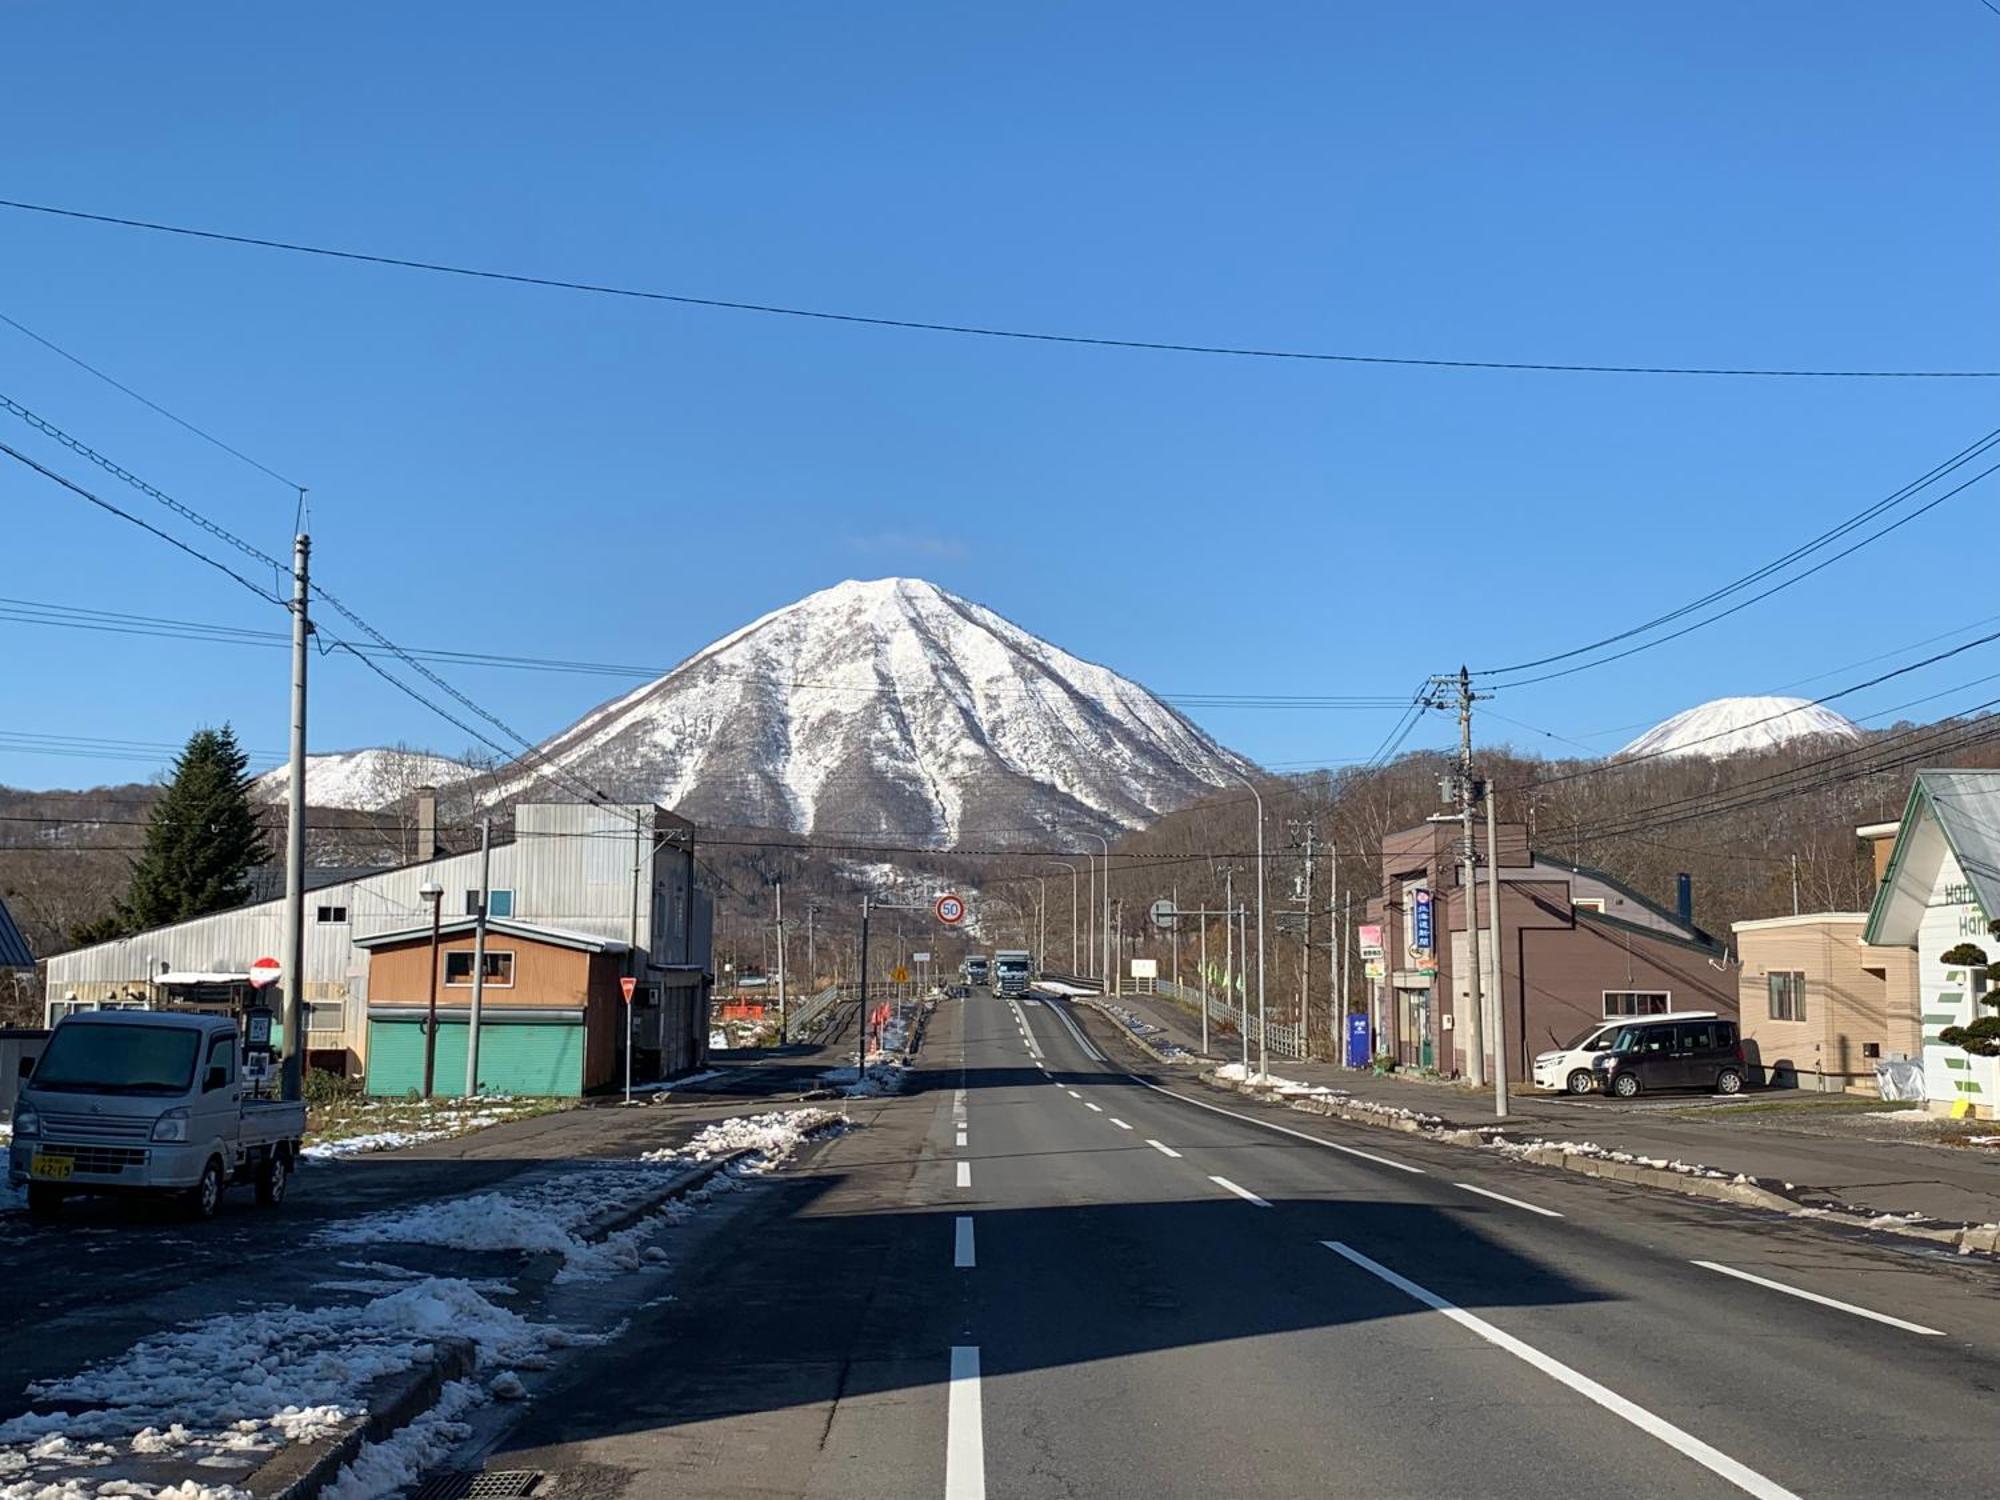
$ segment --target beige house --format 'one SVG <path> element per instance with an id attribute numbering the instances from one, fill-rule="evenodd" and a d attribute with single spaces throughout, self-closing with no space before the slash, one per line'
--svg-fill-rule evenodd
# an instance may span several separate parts
<path id="1" fill-rule="evenodd" d="M 1741 962 L 1739 1024 L 1746 1053 L 1763 1084 L 1829 1092 L 1877 1093 L 1876 1067 L 1881 1060 L 1917 1058 L 1920 1048 L 1915 957 L 1906 950 L 1873 948 L 1863 941 L 1869 913 L 1837 911 L 1739 922 L 1733 926 Z"/>

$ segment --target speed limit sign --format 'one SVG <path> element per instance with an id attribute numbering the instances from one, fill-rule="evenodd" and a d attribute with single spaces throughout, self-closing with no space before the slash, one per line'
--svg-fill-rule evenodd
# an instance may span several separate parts
<path id="1" fill-rule="evenodd" d="M 937 898 L 934 909 L 938 920 L 947 925 L 959 925 L 965 917 L 965 906 L 963 900 L 956 895 L 947 893 Z"/>

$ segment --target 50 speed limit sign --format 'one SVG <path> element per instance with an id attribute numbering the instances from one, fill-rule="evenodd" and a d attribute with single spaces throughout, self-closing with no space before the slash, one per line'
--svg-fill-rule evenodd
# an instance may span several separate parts
<path id="1" fill-rule="evenodd" d="M 947 893 L 938 897 L 934 908 L 937 918 L 946 925 L 959 925 L 963 920 L 966 913 L 965 904 L 959 896 Z"/>

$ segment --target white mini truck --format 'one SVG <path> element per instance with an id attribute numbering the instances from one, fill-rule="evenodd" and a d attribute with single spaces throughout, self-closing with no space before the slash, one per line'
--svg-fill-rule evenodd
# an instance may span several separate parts
<path id="1" fill-rule="evenodd" d="M 77 1012 L 60 1020 L 21 1087 L 14 1110 L 8 1181 L 26 1187 L 31 1214 L 52 1215 L 69 1194 L 177 1194 L 196 1217 L 212 1217 L 228 1184 L 253 1184 L 260 1204 L 279 1203 L 305 1134 L 304 1104 L 256 1097 L 247 1090 L 237 1020 L 229 1015 L 150 1011 Z"/>

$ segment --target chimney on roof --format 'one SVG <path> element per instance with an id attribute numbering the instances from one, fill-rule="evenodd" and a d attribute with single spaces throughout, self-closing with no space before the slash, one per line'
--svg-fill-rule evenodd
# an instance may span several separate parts
<path id="1" fill-rule="evenodd" d="M 416 788 L 417 838 L 415 856 L 418 861 L 428 861 L 436 858 L 439 852 L 437 830 L 437 789 L 433 786 L 426 785 Z"/>
<path id="2" fill-rule="evenodd" d="M 1676 913 L 1681 924 L 1688 927 L 1693 927 L 1692 912 L 1692 878 L 1689 873 L 1682 872 L 1677 875 Z"/>

